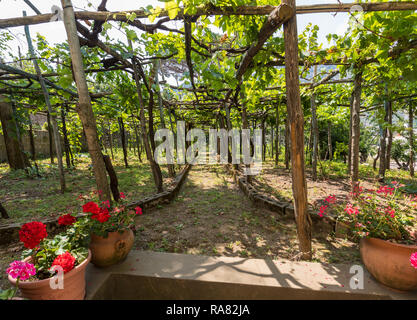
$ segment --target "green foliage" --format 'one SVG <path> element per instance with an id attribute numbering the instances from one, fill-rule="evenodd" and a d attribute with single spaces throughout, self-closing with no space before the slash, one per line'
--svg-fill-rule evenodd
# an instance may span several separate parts
<path id="1" fill-rule="evenodd" d="M 338 205 L 336 209 L 339 213 L 338 220 L 349 225 L 354 234 L 359 237 L 368 237 L 379 238 L 385 240 L 395 239 L 396 240 L 410 240 L 409 228 L 415 224 L 416 218 L 414 214 L 415 200 L 403 197 L 397 182 L 393 187 L 386 186 L 382 187 L 377 191 L 367 190 L 365 191 L 358 187 L 354 195 L 347 205 Z"/>

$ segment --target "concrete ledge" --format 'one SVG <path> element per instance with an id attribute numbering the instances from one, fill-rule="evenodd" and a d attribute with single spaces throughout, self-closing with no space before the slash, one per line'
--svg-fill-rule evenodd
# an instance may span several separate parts
<path id="1" fill-rule="evenodd" d="M 405 293 L 399 293 L 388 289 L 376 283 L 365 269 L 364 274 L 364 289 L 351 289 L 349 283 L 354 275 L 349 272 L 351 266 L 346 264 L 334 265 L 309 262 L 296 262 L 285 260 L 250 259 L 231 257 L 217 257 L 144 251 L 132 251 L 124 262 L 108 268 L 102 269 L 97 268 L 90 264 L 87 269 L 87 290 L 86 299 L 149 299 L 206 299 L 210 300 L 241 299 L 245 300 L 268 299 L 280 300 L 295 299 L 305 300 L 316 299 L 404 299 L 417 300 L 417 291 Z"/>
<path id="2" fill-rule="evenodd" d="M 187 177 L 191 167 L 188 163 L 181 172 L 181 173 L 177 175 L 174 182 L 172 186 L 168 187 L 166 191 L 145 198 L 137 202 L 127 205 L 128 208 L 132 208 L 139 206 L 144 209 L 153 207 L 161 203 L 168 203 L 172 201 L 178 194 Z M 4 225 L 0 226 L 0 245 L 4 245 L 19 240 L 19 231 L 23 223 L 17 223 L 13 224 Z M 65 227 L 59 225 L 56 218 L 51 218 L 49 219 L 41 220 L 47 227 L 48 234 L 55 234 L 65 230 Z"/>

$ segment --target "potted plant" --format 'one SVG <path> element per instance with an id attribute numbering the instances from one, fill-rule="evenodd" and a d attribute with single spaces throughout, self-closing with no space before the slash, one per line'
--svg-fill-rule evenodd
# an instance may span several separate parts
<path id="1" fill-rule="evenodd" d="M 92 201 L 87 202 L 82 206 L 83 212 L 87 214 L 86 218 L 89 222 L 91 235 L 90 249 L 92 253 L 92 257 L 91 262 L 98 267 L 107 267 L 124 260 L 132 248 L 134 241 L 134 234 L 131 228 L 133 225 L 135 214 L 142 214 L 142 208 L 136 207 L 134 211 L 127 208 L 123 203 L 125 196 L 121 191 L 120 196 L 121 200 L 112 206 L 109 201 L 103 201 L 100 205 L 96 202 Z"/>
<path id="2" fill-rule="evenodd" d="M 339 213 L 337 220 L 348 226 L 354 238 L 360 239 L 360 252 L 362 261 L 369 272 L 381 283 L 391 288 L 401 291 L 417 289 L 417 266 L 416 257 L 417 247 L 416 236 L 412 234 L 411 229 L 415 225 L 417 202 L 417 197 L 405 195 L 401 191 L 402 185 L 393 180 L 390 185 L 381 186 L 378 190 L 364 190 L 357 186 L 346 204 L 335 204 L 335 208 Z M 326 203 L 326 211 L 331 203 Z"/>
<path id="3" fill-rule="evenodd" d="M 69 214 L 59 217 L 58 224 L 69 226 L 66 231 L 57 235 L 51 239 L 47 239 L 47 233 L 45 224 L 36 221 L 24 224 L 19 232 L 20 239 L 26 248 L 22 256 L 23 260 L 12 262 L 7 270 L 9 282 L 16 288 L 2 293 L 2 298 L 13 298 L 19 287 L 23 298 L 38 300 L 83 300 L 85 295 L 85 269 L 91 258 L 91 254 L 88 248 L 89 238 L 89 232 L 88 227 L 83 220 L 78 220 Z"/>

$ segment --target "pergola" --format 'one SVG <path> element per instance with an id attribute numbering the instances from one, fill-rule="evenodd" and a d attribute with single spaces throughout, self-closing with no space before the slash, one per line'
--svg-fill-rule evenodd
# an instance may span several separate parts
<path id="1" fill-rule="evenodd" d="M 48 110 L 51 111 L 48 88 L 53 88 L 70 94 L 77 102 L 76 110 L 81 120 L 86 135 L 89 152 L 91 157 L 98 190 L 102 190 L 102 200 L 110 199 L 110 191 L 106 175 L 106 168 L 101 152 L 94 115 L 90 99 L 103 97 L 112 94 L 107 92 L 93 94 L 89 92 L 85 73 L 105 72 L 115 70 L 125 70 L 133 75 L 136 83 L 140 109 L 139 117 L 145 149 L 158 190 L 162 190 L 162 180 L 159 167 L 154 161 L 148 139 L 144 112 L 145 106 L 143 99 L 141 81 L 148 91 L 152 92 L 150 81 L 146 76 L 142 67 L 145 62 L 134 56 L 128 60 L 101 41 L 98 36 L 105 21 L 122 21 L 143 31 L 151 33 L 157 30 L 171 31 L 183 34 L 185 39 L 186 63 L 190 74 L 191 88 L 173 88 L 177 90 L 186 90 L 193 93 L 196 98 L 194 102 L 164 101 L 167 105 L 190 107 L 199 106 L 207 110 L 225 108 L 227 113 L 233 101 L 232 97 L 237 96 L 245 73 L 250 70 L 253 59 L 276 30 L 283 25 L 285 45 L 285 58 L 270 60 L 269 66 L 285 66 L 286 94 L 287 113 L 290 128 L 292 177 L 295 215 L 300 248 L 304 259 L 311 259 L 311 220 L 307 211 L 307 194 L 304 158 L 304 119 L 300 95 L 299 67 L 300 63 L 298 53 L 297 14 L 332 12 L 348 12 L 356 5 L 360 5 L 364 12 L 403 10 L 417 10 L 417 2 L 398 2 L 331 4 L 296 6 L 296 0 L 283 0 L 279 6 L 255 6 L 223 7 L 206 6 L 198 9 L 191 17 L 182 10 L 172 19 L 164 9 L 158 15 L 159 21 L 153 24 L 146 24 L 141 20 L 149 17 L 150 13 L 145 10 L 136 10 L 120 12 L 107 12 L 105 8 L 106 0 L 102 1 L 98 12 L 84 11 L 74 12 L 71 0 L 61 0 L 63 11 L 63 17 L 69 44 L 72 63 L 72 69 L 77 88 L 77 93 L 61 87 L 47 79 L 58 74 L 42 74 L 36 62 L 27 26 L 49 22 L 57 15 L 53 13 L 4 19 L 0 19 L 0 28 L 25 26 L 29 46 L 37 74 L 31 74 L 0 62 L 0 80 L 27 79 L 40 82 Z M 193 64 L 191 57 L 192 43 L 205 47 L 191 35 L 191 25 L 202 15 L 206 16 L 215 15 L 260 15 L 268 17 L 261 29 L 257 41 L 248 47 L 230 53 L 243 55 L 234 75 L 239 83 L 236 89 L 223 89 L 224 97 L 215 102 L 202 102 L 197 95 L 209 92 L 210 88 L 200 88 L 194 83 Z M 354 87 L 352 109 L 352 185 L 358 181 L 359 145 L 359 121 L 362 74 L 359 70 L 354 75 L 354 79 L 331 80 L 338 72 L 333 72 L 319 82 L 301 84 L 312 89 L 322 84 L 353 82 Z M 80 46 L 99 47 L 121 65 L 100 69 L 86 69 L 83 64 Z M 164 24 L 171 20 L 184 20 L 184 32 L 170 28 Z M 91 31 L 79 21 L 94 21 L 94 27 Z M 242 121 L 246 120 L 246 108 L 242 105 Z M 323 61 L 322 64 L 343 64 L 339 61 Z M 371 57 L 360 64 L 375 62 L 375 58 Z M 398 50 L 394 47 L 391 52 L 392 56 L 398 55 Z M 273 87 L 268 90 L 279 90 L 279 87 Z M 417 43 L 412 43 L 410 47 L 417 47 Z M 7 94 L 7 89 L 0 93 Z M 132 44 L 128 43 L 132 52 Z"/>

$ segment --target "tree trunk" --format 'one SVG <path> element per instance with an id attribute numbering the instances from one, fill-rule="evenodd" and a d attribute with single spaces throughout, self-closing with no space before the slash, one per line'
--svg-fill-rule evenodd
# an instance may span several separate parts
<path id="1" fill-rule="evenodd" d="M 279 109 L 279 105 L 277 102 L 276 107 L 276 125 L 275 144 L 275 148 L 276 146 L 275 153 L 275 165 L 278 166 L 280 151 L 280 132 L 279 128 L 280 124 Z"/>
<path id="2" fill-rule="evenodd" d="M 135 59 L 132 59 L 133 68 L 135 81 L 136 85 L 140 108 L 139 112 L 139 116 L 141 128 L 142 141 L 144 145 L 147 158 L 150 164 L 152 172 L 156 187 L 158 192 L 163 192 L 163 187 L 162 174 L 159 165 L 155 162 L 149 141 L 147 135 L 146 121 L 144 111 L 145 107 L 142 95 L 141 86 L 138 69 Z M 129 46 L 132 51 L 132 45 L 129 39 Z"/>
<path id="3" fill-rule="evenodd" d="M 333 158 L 332 144 L 331 133 L 331 123 L 332 122 L 328 121 L 328 152 L 329 158 L 328 158 L 331 162 Z"/>
<path id="4" fill-rule="evenodd" d="M 105 165 L 99 143 L 95 117 L 92 109 L 90 96 L 88 90 L 80 47 L 72 4 L 70 0 L 61 0 L 63 11 L 63 17 L 69 45 L 72 62 L 72 68 L 77 87 L 79 97 L 79 101 L 76 109 L 82 123 L 85 132 L 88 148 L 92 161 L 93 168 L 100 199 L 102 201 L 108 200 L 111 201 L 110 190 L 107 178 Z"/>
<path id="5" fill-rule="evenodd" d="M 266 157 L 266 144 L 265 137 L 266 139 L 265 130 L 265 117 L 263 117 L 261 121 L 262 139 L 262 161 L 265 161 Z"/>
<path id="6" fill-rule="evenodd" d="M 388 103 L 387 99 L 384 103 L 384 122 L 382 126 L 380 126 L 380 145 L 379 166 L 379 175 L 378 180 L 383 181 L 385 177 L 386 163 L 387 154 L 386 145 L 387 134 L 388 114 Z"/>
<path id="7" fill-rule="evenodd" d="M 246 103 L 242 100 L 244 100 L 244 96 L 242 91 L 241 90 L 242 108 L 242 129 L 249 129 L 249 125 L 247 117 L 247 110 Z M 250 175 L 246 175 L 246 180 L 248 183 L 252 183 L 252 176 Z M 220 141 L 218 141 L 217 144 L 218 150 L 218 154 L 220 154 Z M 250 169 L 250 164 L 245 164 L 247 170 Z"/>
<path id="8" fill-rule="evenodd" d="M 34 139 L 33 129 L 33 125 L 29 113 L 28 115 L 29 127 L 29 131 L 30 149 L 31 157 L 32 161 L 36 162 L 36 151 Z"/>
<path id="9" fill-rule="evenodd" d="M 103 155 L 103 159 L 105 164 L 106 169 L 110 179 L 110 188 L 113 195 L 113 198 L 117 203 L 120 199 L 120 193 L 118 187 L 118 180 L 117 176 L 110 159 L 108 155 Z"/>
<path id="10" fill-rule="evenodd" d="M 380 155 L 380 147 L 379 145 L 376 157 L 374 158 L 373 165 L 373 170 L 376 170 L 376 165 Z"/>
<path id="11" fill-rule="evenodd" d="M 48 111 L 47 113 L 47 121 L 48 131 L 49 145 L 49 149 L 50 161 L 52 165 L 54 162 L 53 145 L 53 136 L 51 122 L 50 115 Z"/>
<path id="12" fill-rule="evenodd" d="M 61 107 L 61 115 L 62 127 L 64 142 L 64 148 L 66 156 L 66 165 L 68 169 L 71 168 L 70 149 L 70 147 L 67 133 L 66 122 L 65 111 L 63 107 Z"/>
<path id="13" fill-rule="evenodd" d="M 11 104 L 6 102 L 4 97 L 0 95 L 0 119 L 2 126 L 4 140 L 6 149 L 7 157 L 9 165 L 12 170 L 23 169 L 30 167 L 29 161 L 24 153 L 20 142 L 18 138 L 18 127 L 14 118 Z"/>
<path id="14" fill-rule="evenodd" d="M 303 259 L 311 260 L 312 256 L 311 231 L 311 219 L 307 210 L 307 189 L 305 176 L 304 157 L 304 120 L 299 87 L 299 63 L 298 50 L 297 19 L 295 14 L 292 18 L 287 21 L 284 25 L 285 57 L 285 73 L 287 97 L 287 111 L 289 120 L 291 140 L 292 186 L 293 186 L 294 208 L 295 218 L 297 226 L 297 232 L 301 254 Z M 295 0 L 283 0 L 281 4 L 287 4 L 295 9 Z"/>
<path id="15" fill-rule="evenodd" d="M 387 138 L 386 155 L 386 159 L 385 163 L 386 165 L 386 170 L 390 170 L 391 155 L 392 143 L 393 137 L 393 133 L 391 128 L 392 124 L 392 118 L 393 114 L 392 105 L 392 101 L 388 101 L 388 112 L 387 116 L 388 124 L 389 125 L 387 129 Z"/>
<path id="16" fill-rule="evenodd" d="M 353 103 L 353 92 L 350 98 L 350 110 L 349 127 L 349 131 L 348 150 L 348 159 L 347 170 L 349 175 L 351 176 L 352 174 L 352 125 Z"/>
<path id="17" fill-rule="evenodd" d="M 285 166 L 289 171 L 290 153 L 290 135 L 289 130 L 288 115 L 285 120 Z"/>
<path id="18" fill-rule="evenodd" d="M 311 96 L 310 105 L 311 103 L 312 119 L 312 131 L 311 129 L 313 143 L 312 156 L 312 180 L 315 181 L 317 180 L 317 173 L 318 151 L 318 135 L 319 135 L 317 118 L 316 111 L 316 99 L 314 92 Z M 315 76 L 317 72 L 317 68 L 315 66 L 314 71 Z"/>
<path id="19" fill-rule="evenodd" d="M 414 177 L 414 172 L 415 170 L 414 165 L 415 167 L 414 160 L 414 133 L 413 129 L 414 117 L 414 112 L 412 102 L 410 99 L 409 104 L 409 128 L 410 132 L 409 134 L 410 154 L 410 176 L 413 177 Z"/>
<path id="20" fill-rule="evenodd" d="M 6 210 L 2 205 L 0 202 L 0 214 L 2 218 L 7 219 L 9 218 L 9 216 Z"/>
<path id="21" fill-rule="evenodd" d="M 111 159 L 114 160 L 113 144 L 113 138 L 111 130 L 111 121 L 109 124 L 109 145 L 111 153 Z"/>
<path id="22" fill-rule="evenodd" d="M 163 104 L 162 100 L 161 93 L 160 91 L 157 92 L 158 98 L 158 104 L 160 113 L 161 127 L 161 128 L 165 129 L 166 127 L 164 116 Z M 159 76 L 158 74 L 160 66 L 160 61 L 156 60 L 154 64 L 155 66 L 155 82 L 158 88 L 159 88 Z M 174 164 L 167 164 L 168 172 L 169 176 L 171 177 L 175 177 L 175 169 Z"/>
<path id="23" fill-rule="evenodd" d="M 128 167 L 127 154 L 126 143 L 126 139 L 124 123 L 122 117 L 119 117 L 118 120 L 119 125 L 119 129 L 121 140 L 122 147 L 125 166 L 127 169 Z"/>
<path id="24" fill-rule="evenodd" d="M 352 148 L 351 152 L 352 158 L 352 177 L 351 175 L 352 192 L 357 185 L 359 177 L 359 154 L 360 132 L 360 106 L 361 102 L 362 82 L 362 71 L 358 70 L 355 75 L 354 80 L 354 87 L 352 107 Z"/>

